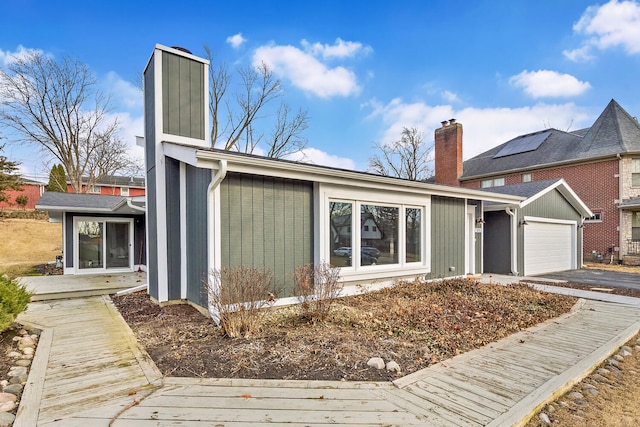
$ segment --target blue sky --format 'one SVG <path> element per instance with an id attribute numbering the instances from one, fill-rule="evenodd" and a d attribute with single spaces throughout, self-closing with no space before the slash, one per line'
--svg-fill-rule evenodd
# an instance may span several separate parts
<path id="1" fill-rule="evenodd" d="M 440 122 L 454 117 L 464 125 L 464 158 L 468 158 L 519 135 L 551 127 L 564 130 L 588 127 L 613 97 L 633 116 L 640 115 L 640 1 L 559 1 L 555 0 L 431 1 L 254 1 L 232 2 L 214 1 L 152 2 L 114 0 L 109 2 L 12 0 L 3 3 L 0 30 L 0 67 L 28 48 L 58 57 L 68 55 L 84 61 L 97 76 L 104 91 L 111 93 L 113 110 L 123 125 L 122 136 L 134 146 L 136 135 L 142 135 L 142 94 L 136 85 L 155 44 L 185 47 L 202 57 L 205 43 L 232 68 L 265 61 L 283 82 L 287 103 L 308 110 L 309 120 L 307 157 L 317 163 L 366 171 L 373 143 L 397 140 L 403 127 L 420 127 L 429 142 Z M 49 175 L 36 148 L 8 143 L 4 154 L 22 163 L 26 175 Z M 134 155 L 141 155 L 138 149 L 132 148 Z"/>

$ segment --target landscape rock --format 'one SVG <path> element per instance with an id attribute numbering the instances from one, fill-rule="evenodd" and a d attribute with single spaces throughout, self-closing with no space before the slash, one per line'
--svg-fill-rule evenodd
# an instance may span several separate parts
<path id="1" fill-rule="evenodd" d="M 13 394 L 9 393 L 3 393 L 5 392 L 1 393 L 0 394 L 0 412 L 8 412 L 12 411 L 15 407 L 16 406 L 17 396 Z"/>
<path id="2" fill-rule="evenodd" d="M 10 378 L 9 383 L 12 384 L 19 384 L 26 383 L 28 376 L 27 374 L 23 374 L 21 375 L 15 376 Z"/>
<path id="3" fill-rule="evenodd" d="M 603 368 L 599 368 L 597 371 L 598 374 L 604 376 L 610 374 L 611 372 L 610 370 Z"/>
<path id="4" fill-rule="evenodd" d="M 386 370 L 398 373 L 401 373 L 401 371 L 400 367 L 397 362 L 393 361 L 389 361 L 386 365 Z"/>
<path id="5" fill-rule="evenodd" d="M 583 388 L 588 389 L 595 389 L 597 388 L 593 385 L 588 383 L 583 383 Z"/>
<path id="6" fill-rule="evenodd" d="M 540 420 L 544 423 L 548 425 L 551 425 L 551 421 L 548 415 L 544 413 L 540 413 L 539 416 Z"/>
<path id="7" fill-rule="evenodd" d="M 32 347 L 26 347 L 21 351 L 26 355 L 33 355 L 34 353 L 34 348 Z"/>
<path id="8" fill-rule="evenodd" d="M 591 375 L 592 380 L 599 382 L 607 382 L 607 378 L 598 373 Z M 606 372 L 609 373 L 609 371 Z"/>
<path id="9" fill-rule="evenodd" d="M 616 360 L 612 358 L 608 358 L 610 359 L 607 359 L 607 364 L 611 366 L 619 367 L 619 362 Z"/>
<path id="10" fill-rule="evenodd" d="M 11 367 L 8 373 L 8 377 L 13 377 L 21 375 L 27 374 L 27 367 L 15 366 Z"/>
<path id="11" fill-rule="evenodd" d="M 18 366 L 25 367 L 29 367 L 31 364 L 31 360 L 29 359 L 20 359 L 15 362 L 15 365 Z"/>
<path id="12" fill-rule="evenodd" d="M 12 394 L 18 396 L 22 393 L 24 387 L 20 384 L 11 384 L 3 388 L 3 392 Z"/>
<path id="13" fill-rule="evenodd" d="M 594 396 L 600 395 L 599 394 L 599 393 L 597 389 L 589 389 L 585 392 Z"/>
<path id="14" fill-rule="evenodd" d="M 0 412 L 0 427 L 8 427 L 12 426 L 13 422 L 15 421 L 15 417 L 13 414 L 6 412 Z"/>
<path id="15" fill-rule="evenodd" d="M 620 351 L 619 355 L 623 357 L 627 357 L 632 355 L 631 350 L 630 348 L 629 351 L 623 349 L 623 350 Z"/>
<path id="16" fill-rule="evenodd" d="M 632 351 L 630 347 L 626 345 L 625 345 L 621 347 L 621 351 L 625 351 L 631 353 L 631 351 Z"/>
<path id="17" fill-rule="evenodd" d="M 620 354 L 616 354 L 618 355 L 614 355 L 613 358 L 614 359 L 619 362 L 625 361 L 624 360 L 624 356 Z"/>
<path id="18" fill-rule="evenodd" d="M 16 358 L 20 358 L 22 355 L 22 353 L 14 351 L 10 351 L 12 352 L 9 352 L 8 357 L 16 359 Z"/>
<path id="19" fill-rule="evenodd" d="M 367 365 L 368 366 L 373 367 L 379 370 L 384 369 L 385 367 L 385 363 L 383 359 L 379 357 L 373 357 L 368 360 Z"/>
<path id="20" fill-rule="evenodd" d="M 572 392 L 570 393 L 569 393 L 568 397 L 574 400 L 583 399 L 584 397 L 584 395 L 582 393 L 578 392 Z"/>
<path id="21" fill-rule="evenodd" d="M 553 414 L 556 410 L 556 409 L 553 405 L 549 404 L 546 407 L 546 412 Z"/>
<path id="22" fill-rule="evenodd" d="M 23 351 L 22 350 L 28 347 L 34 348 L 36 343 L 34 339 L 29 336 L 25 336 L 20 339 L 20 341 L 18 345 L 19 350 Z"/>

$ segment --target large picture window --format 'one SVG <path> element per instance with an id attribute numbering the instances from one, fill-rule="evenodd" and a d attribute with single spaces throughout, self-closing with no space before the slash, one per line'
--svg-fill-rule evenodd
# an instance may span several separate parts
<path id="1" fill-rule="evenodd" d="M 393 266 L 402 267 L 409 264 L 422 265 L 425 259 L 425 218 L 424 207 L 409 206 L 344 200 L 328 200 L 329 234 L 329 258 L 332 265 L 340 267 L 350 267 L 356 270 L 376 271 L 377 266 Z"/>

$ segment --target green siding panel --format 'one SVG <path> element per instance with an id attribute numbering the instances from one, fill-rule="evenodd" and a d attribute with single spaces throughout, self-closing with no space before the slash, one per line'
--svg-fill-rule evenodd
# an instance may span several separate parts
<path id="1" fill-rule="evenodd" d="M 205 121 L 204 89 L 204 64 L 194 60 L 163 51 L 162 65 L 163 133 L 199 139 L 204 139 L 205 135 L 204 125 Z"/>
<path id="2" fill-rule="evenodd" d="M 437 196 L 433 196 L 431 203 L 431 269 L 430 278 L 441 278 L 464 274 L 465 248 L 464 249 L 465 235 L 466 205 L 464 200 Z M 456 271 L 450 271 L 449 267 L 454 267 Z"/>
<path id="3" fill-rule="evenodd" d="M 273 293 L 281 297 L 293 295 L 294 286 L 293 277 L 296 266 L 307 264 L 313 261 L 313 188 L 312 183 L 261 176 L 234 174 L 228 174 L 221 186 L 222 267 L 245 266 L 267 267 L 272 270 L 274 277 Z"/>

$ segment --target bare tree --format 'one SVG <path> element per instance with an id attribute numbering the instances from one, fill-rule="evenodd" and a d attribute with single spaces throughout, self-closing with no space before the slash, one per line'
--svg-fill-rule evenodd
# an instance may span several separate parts
<path id="1" fill-rule="evenodd" d="M 78 60 L 65 57 L 58 61 L 40 52 L 32 51 L 8 64 L 6 71 L 0 69 L 0 120 L 17 134 L 20 142 L 34 144 L 52 155 L 63 165 L 75 192 L 82 191 L 83 176 L 94 181 L 101 176 L 118 173 L 123 165 L 128 163 L 125 144 L 118 139 L 119 125 L 118 120 L 109 117 L 109 99 L 96 88 L 96 79 L 86 65 Z M 108 153 L 109 160 L 102 159 Z"/>
<path id="2" fill-rule="evenodd" d="M 235 73 L 231 74 L 225 62 L 216 62 L 212 51 L 205 46 L 207 58 L 210 62 L 209 77 L 211 128 L 210 140 L 213 147 L 248 153 L 252 153 L 260 146 L 269 157 L 280 158 L 300 151 L 306 147 L 307 141 L 301 135 L 308 126 L 308 118 L 306 110 L 299 110 L 297 114 L 291 116 L 291 109 L 286 103 L 282 103 L 276 113 L 269 114 L 269 106 L 283 95 L 281 80 L 277 79 L 267 65 L 263 63 L 257 67 L 249 66 L 237 69 Z M 275 115 L 276 119 L 270 138 L 266 138 L 263 130 L 266 126 L 260 121 L 271 115 Z M 235 78 L 239 82 L 237 91 L 232 93 L 228 91 Z"/>
<path id="3" fill-rule="evenodd" d="M 429 157 L 433 149 L 433 145 L 427 144 L 424 140 L 424 135 L 415 127 L 413 128 L 403 128 L 400 140 L 395 141 L 389 144 L 374 144 L 377 153 L 369 159 L 369 170 L 374 173 L 385 176 L 392 176 L 416 181 L 428 179 L 434 171 L 431 163 Z"/>

